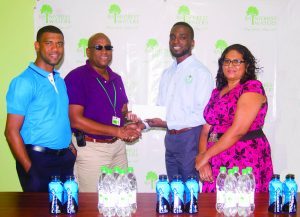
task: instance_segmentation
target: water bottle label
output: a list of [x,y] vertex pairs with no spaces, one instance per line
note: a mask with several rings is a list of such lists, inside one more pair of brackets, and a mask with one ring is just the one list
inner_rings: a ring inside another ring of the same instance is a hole
[[120,192],[119,195],[119,201],[118,206],[122,208],[125,207],[127,207],[129,205],[128,200],[128,196],[126,192]]
[[254,204],[254,202],[255,192],[253,191],[249,193],[249,199],[250,203]]
[[288,189],[283,193],[285,193],[284,196],[284,203],[282,209],[285,212],[290,213],[294,213],[296,212],[297,200],[296,202],[297,198],[296,200],[297,195],[295,194],[298,192],[295,192],[294,188],[290,188],[292,189]]
[[179,199],[181,198],[175,195],[174,196],[173,207],[172,212],[175,213],[183,213],[183,200]]
[[104,204],[103,202],[104,206],[105,207],[113,207],[115,205],[115,201],[113,195],[114,194],[105,194],[104,197]]
[[103,192],[99,190],[98,193],[98,202],[101,204],[103,204],[104,200],[105,197]]
[[163,182],[159,181],[156,186],[157,201],[156,206],[156,210],[157,212],[162,214],[167,213],[170,211],[170,200],[169,202],[170,190],[171,190],[169,184],[165,181]]
[[76,194],[73,195],[72,192],[68,191],[67,195],[67,199],[65,211],[66,213],[71,214],[76,213],[78,209],[78,202],[76,200],[78,195]]
[[224,203],[225,201],[225,192],[223,191],[217,190],[217,203]]
[[157,195],[159,196],[160,195],[166,199],[169,200],[169,196],[170,190],[169,188],[164,188],[164,186],[160,187],[157,189]]
[[239,199],[238,203],[239,201],[239,206],[242,207],[248,207],[250,206],[249,195],[247,193],[241,192],[243,193],[239,193]]
[[136,190],[131,190],[133,191],[130,191],[128,195],[128,199],[130,204],[135,203],[136,203]]
[[236,193],[232,192],[226,192],[225,195],[225,207],[234,207],[236,206],[238,201]]
[[62,191],[60,191],[56,192],[55,189],[51,189],[51,191],[49,194],[50,210],[50,213],[54,214],[58,214],[62,212],[62,203],[63,205],[62,200],[63,200],[62,195]]
[[77,213],[78,209],[78,184],[73,180],[67,180],[64,184],[64,206],[63,208],[64,212],[70,214]]
[[275,189],[277,190],[272,190],[272,189],[268,192],[270,192],[269,199],[269,206],[268,210],[275,213],[280,213],[282,210],[282,192],[280,188]]

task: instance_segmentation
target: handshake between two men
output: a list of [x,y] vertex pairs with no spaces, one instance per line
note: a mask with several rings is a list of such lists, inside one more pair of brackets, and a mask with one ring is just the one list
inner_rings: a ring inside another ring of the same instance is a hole
[[150,129],[150,127],[159,127],[166,128],[166,122],[162,120],[159,118],[154,118],[150,119],[142,120],[135,114],[131,113],[133,112],[128,112],[126,116],[127,123],[122,127],[120,128],[118,137],[124,141],[127,142],[134,142],[141,137],[141,134],[142,130]]

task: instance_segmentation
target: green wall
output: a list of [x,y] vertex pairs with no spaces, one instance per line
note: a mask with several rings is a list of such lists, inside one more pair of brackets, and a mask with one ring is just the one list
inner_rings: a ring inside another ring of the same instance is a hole
[[10,80],[25,69],[29,63],[35,59],[35,54],[33,45],[34,41],[34,23],[33,12],[35,1],[33,0],[2,0],[0,8],[0,29],[1,27],[0,36],[0,83],[0,127],[0,191],[21,191],[15,168],[15,162],[5,139],[4,133],[6,118],[6,104],[5,97]]

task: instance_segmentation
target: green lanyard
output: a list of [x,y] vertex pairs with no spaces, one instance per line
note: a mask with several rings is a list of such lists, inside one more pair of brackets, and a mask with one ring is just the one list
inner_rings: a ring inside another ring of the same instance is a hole
[[109,99],[109,101],[114,111],[115,115],[116,116],[117,116],[116,113],[116,94],[117,96],[116,92],[116,89],[114,83],[112,82],[114,90],[114,103],[112,103],[112,101],[106,89],[98,78],[96,78],[98,82],[99,83],[106,94],[108,99]]

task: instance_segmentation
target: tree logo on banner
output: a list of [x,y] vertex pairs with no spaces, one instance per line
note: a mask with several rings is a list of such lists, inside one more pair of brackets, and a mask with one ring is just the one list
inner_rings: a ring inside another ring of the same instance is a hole
[[88,46],[88,39],[84,38],[81,38],[78,43],[78,48],[82,48],[82,49],[84,53],[84,57],[86,57],[86,49]]
[[128,25],[131,27],[134,25],[138,25],[139,23],[139,15],[135,14],[126,14],[122,11],[120,6],[116,4],[111,4],[108,8],[108,17],[113,20],[114,28],[117,24],[124,25]]
[[221,54],[228,46],[227,42],[225,40],[221,39],[220,39],[216,41],[215,46],[217,53]]
[[186,5],[182,5],[178,10],[178,14],[181,15],[182,15],[184,23],[185,21],[186,23],[186,16],[189,15],[190,15],[190,10]]
[[275,30],[277,25],[277,17],[275,16],[263,16],[262,17],[261,12],[257,7],[253,6],[249,6],[246,11],[246,20],[248,23],[248,30]]
[[45,16],[45,23],[48,24],[53,24],[66,25],[70,24],[70,17],[69,15],[61,14],[55,14],[53,9],[51,5],[47,4],[43,4],[40,9],[41,17]]
[[46,22],[47,24],[48,22],[48,18],[49,14],[52,14],[53,10],[51,6],[47,4],[44,4],[41,8],[40,10],[41,14],[45,14]]
[[114,23],[116,23],[116,21],[117,15],[121,14],[121,7],[120,9],[119,5],[115,4],[111,4],[109,8],[109,13],[113,15],[114,17]]
[[182,5],[178,8],[177,13],[177,19],[178,21],[182,21],[188,23],[194,27],[197,28],[207,28],[208,24],[208,16],[194,15],[191,12],[190,8],[186,5]]
[[159,57],[159,58],[168,60],[169,62],[170,54],[170,53],[168,49],[162,48],[160,47],[158,42],[157,39],[153,38],[149,38],[146,43],[145,51],[147,52],[152,59]]
[[152,38],[148,39],[146,46],[147,50],[152,50],[156,48],[158,48],[158,43],[156,39]]
[[253,21],[251,22],[253,26],[254,24],[254,18],[259,15],[259,11],[256,7],[252,6],[248,7],[246,14],[247,12],[247,16],[249,16],[253,19],[250,19]]
[[146,182],[144,183],[149,184],[149,181],[151,185],[151,189],[154,189],[154,183],[157,181],[158,177],[157,173],[153,171],[149,171],[146,175]]

